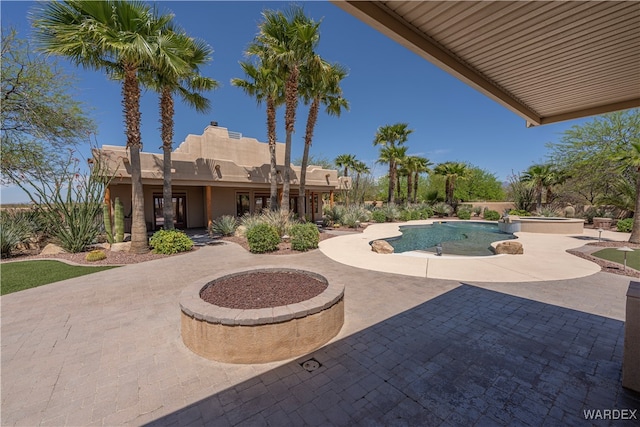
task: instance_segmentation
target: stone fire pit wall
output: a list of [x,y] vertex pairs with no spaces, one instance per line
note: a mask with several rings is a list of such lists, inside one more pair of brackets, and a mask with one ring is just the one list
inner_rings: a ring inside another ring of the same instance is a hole
[[[272,362],[301,356],[322,346],[339,332],[344,322],[344,285],[330,283],[321,275],[308,271],[280,268],[261,267],[255,269],[229,272],[204,278],[187,286],[180,296],[181,318],[181,333],[184,344],[195,353],[208,359],[222,362],[247,364]],[[291,305],[269,308],[246,310],[221,307],[206,302],[200,298],[200,293],[208,284],[217,280],[232,276],[251,273],[258,271],[284,271],[305,274],[328,284],[327,288],[316,297]]]

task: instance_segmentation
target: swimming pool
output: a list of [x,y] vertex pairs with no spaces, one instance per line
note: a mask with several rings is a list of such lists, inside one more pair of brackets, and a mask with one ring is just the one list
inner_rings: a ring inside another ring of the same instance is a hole
[[512,234],[501,232],[496,224],[486,223],[453,221],[455,222],[438,222],[428,225],[414,225],[400,226],[401,236],[386,239],[394,248],[394,253],[399,253],[411,251],[421,251],[436,252],[436,247],[439,242],[443,249],[443,254],[475,256],[487,256],[495,254],[491,247],[491,243],[496,241],[513,239],[517,238]]

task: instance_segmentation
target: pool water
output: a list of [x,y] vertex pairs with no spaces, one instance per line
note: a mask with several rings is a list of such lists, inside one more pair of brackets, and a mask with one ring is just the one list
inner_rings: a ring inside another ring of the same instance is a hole
[[497,224],[492,224],[472,222],[440,222],[427,225],[418,225],[400,226],[402,236],[386,239],[394,248],[394,253],[399,253],[411,251],[421,251],[436,252],[436,246],[439,242],[443,249],[443,254],[475,256],[482,256],[495,255],[491,247],[491,243],[496,241],[513,239],[517,238],[512,234],[499,231]]

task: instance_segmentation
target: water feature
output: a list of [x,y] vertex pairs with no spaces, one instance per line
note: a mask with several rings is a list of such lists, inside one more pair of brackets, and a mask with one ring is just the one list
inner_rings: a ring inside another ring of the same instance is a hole
[[447,255],[488,256],[494,254],[490,244],[496,241],[513,239],[517,238],[513,234],[501,232],[496,224],[490,223],[466,222],[459,221],[451,222],[438,222],[428,225],[415,225],[399,226],[403,236],[386,239],[394,248],[394,253],[401,253],[411,251],[424,251],[436,253],[437,244],[442,245],[442,254]]

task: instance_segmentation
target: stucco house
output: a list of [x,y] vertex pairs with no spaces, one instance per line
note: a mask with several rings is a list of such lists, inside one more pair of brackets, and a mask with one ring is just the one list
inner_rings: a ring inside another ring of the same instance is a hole
[[[214,122],[200,135],[190,135],[172,152],[172,185],[174,206],[175,226],[180,229],[205,227],[213,220],[223,215],[233,215],[239,217],[247,213],[256,213],[268,207],[270,192],[270,161],[268,144],[218,126]],[[106,163],[108,171],[113,178],[106,191],[106,199],[112,201],[118,196],[124,205],[126,231],[130,230],[131,196],[131,180],[129,154],[125,147],[104,145],[99,152]],[[163,224],[162,194],[163,176],[162,171],[163,155],[141,152],[142,181],[144,192],[145,218],[148,230],[159,229]],[[323,202],[332,203],[334,192],[350,184],[342,177],[338,177],[338,172],[317,166],[308,166],[306,175],[307,219],[314,221],[322,218]],[[292,166],[290,194],[290,205],[293,212],[297,212],[297,207],[300,167]],[[277,181],[280,198],[283,182],[284,144],[277,142],[276,151],[278,170]]]

